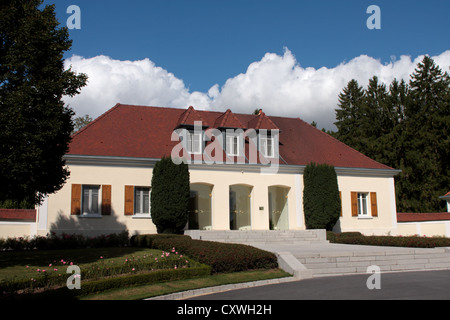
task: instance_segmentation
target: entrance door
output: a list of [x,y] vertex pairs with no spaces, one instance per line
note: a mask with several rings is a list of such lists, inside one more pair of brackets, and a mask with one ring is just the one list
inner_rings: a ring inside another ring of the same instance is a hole
[[268,191],[269,203],[269,225],[271,230],[286,230],[289,228],[288,221],[288,199],[289,187],[275,186],[270,186]]
[[188,230],[210,230],[212,227],[211,206],[211,202],[212,186],[204,184],[192,184],[191,189],[189,203],[189,215]]
[[230,186],[229,195],[229,206],[230,226],[230,230],[251,230],[251,195],[252,187],[247,186],[243,185],[234,185]]

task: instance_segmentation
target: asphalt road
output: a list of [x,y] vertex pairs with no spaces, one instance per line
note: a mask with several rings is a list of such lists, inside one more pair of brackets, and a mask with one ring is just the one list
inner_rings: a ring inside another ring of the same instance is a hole
[[[450,270],[436,271],[405,272],[397,273],[380,273],[378,279],[370,278],[371,274],[340,276],[307,279],[303,280],[223,292],[195,297],[187,300],[237,300],[241,301],[248,300],[450,300]],[[379,284],[379,288],[368,289],[367,281],[373,284]]]

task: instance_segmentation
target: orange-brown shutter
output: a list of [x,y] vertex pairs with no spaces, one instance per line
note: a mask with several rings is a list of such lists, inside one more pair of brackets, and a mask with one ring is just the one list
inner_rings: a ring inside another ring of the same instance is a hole
[[340,215],[342,218],[342,193],[343,192],[339,191],[340,203],[341,208]]
[[81,209],[81,184],[72,184],[71,203],[71,215],[80,215]]
[[125,203],[124,214],[127,215],[133,215],[134,209],[134,186],[125,186]]
[[111,213],[111,185],[102,185],[102,197],[101,214],[104,215],[110,215]]
[[353,217],[358,216],[358,211],[357,196],[357,192],[351,192],[351,203],[352,215]]
[[376,192],[372,192],[370,193],[371,207],[371,213],[373,217],[377,217],[378,216],[377,207],[377,199]]

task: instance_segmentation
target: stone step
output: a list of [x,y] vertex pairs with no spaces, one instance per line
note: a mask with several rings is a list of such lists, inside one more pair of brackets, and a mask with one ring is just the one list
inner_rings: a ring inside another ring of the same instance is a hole
[[199,239],[208,241],[212,241],[249,244],[252,243],[257,243],[261,244],[268,243],[299,244],[297,245],[316,243],[328,243],[325,232],[321,230],[247,230],[213,231],[188,230],[184,233],[195,239]]
[[381,272],[411,271],[418,270],[429,270],[450,269],[450,253],[443,248],[427,249],[416,249],[412,248],[403,250],[381,251],[353,252],[328,252],[300,254],[295,255],[296,258],[306,269],[311,270],[313,277],[334,275],[338,275],[360,273],[366,273],[369,266],[375,265],[379,267]]

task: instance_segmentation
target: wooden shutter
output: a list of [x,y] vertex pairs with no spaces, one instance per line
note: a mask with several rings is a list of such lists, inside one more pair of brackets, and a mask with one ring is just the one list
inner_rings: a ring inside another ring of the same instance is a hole
[[134,209],[134,186],[125,186],[125,203],[124,214],[127,215],[133,215]]
[[377,217],[378,216],[377,207],[377,199],[376,192],[372,192],[370,193],[371,209],[371,213],[373,217]]
[[358,213],[357,192],[351,192],[351,205],[352,215],[353,217],[358,216]]
[[342,218],[342,193],[343,192],[339,191],[340,203],[341,208],[340,215]]
[[71,215],[80,215],[81,209],[81,184],[72,184],[71,201]]
[[111,185],[102,185],[102,197],[101,214],[104,215],[111,215]]

